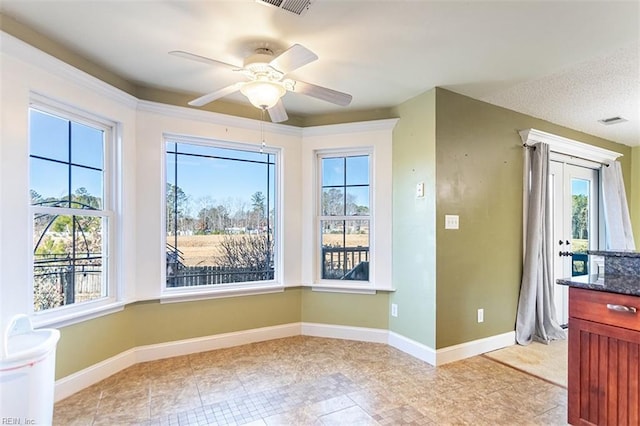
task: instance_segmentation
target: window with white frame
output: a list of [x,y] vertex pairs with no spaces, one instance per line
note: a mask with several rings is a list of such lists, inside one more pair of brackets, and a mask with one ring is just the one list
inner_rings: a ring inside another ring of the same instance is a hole
[[276,263],[277,232],[276,185],[278,152],[264,147],[225,143],[207,140],[167,137],[166,142],[166,180],[165,203],[166,253],[166,289],[204,288],[213,289],[275,281],[277,276]]
[[321,249],[320,254],[320,280],[338,280],[369,281],[370,245],[370,234],[372,218],[371,200],[371,179],[370,152],[359,152],[339,153],[333,152],[318,154],[320,177],[320,200],[318,207]]
[[29,111],[29,122],[30,162],[29,166],[33,244],[33,312],[44,312],[75,306],[93,307],[97,303],[106,303],[115,300],[115,285],[110,273],[114,256],[113,232],[115,225],[113,186],[110,181],[114,146],[114,124],[84,113],[72,112],[43,105],[32,105]]

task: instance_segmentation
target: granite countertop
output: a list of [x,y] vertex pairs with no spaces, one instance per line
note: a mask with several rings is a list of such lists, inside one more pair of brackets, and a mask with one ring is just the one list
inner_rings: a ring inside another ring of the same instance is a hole
[[608,275],[604,277],[593,274],[557,280],[558,284],[574,287],[606,292],[640,296],[640,276],[634,275]]
[[586,254],[599,256],[616,257],[640,258],[640,251],[626,250],[588,250]]

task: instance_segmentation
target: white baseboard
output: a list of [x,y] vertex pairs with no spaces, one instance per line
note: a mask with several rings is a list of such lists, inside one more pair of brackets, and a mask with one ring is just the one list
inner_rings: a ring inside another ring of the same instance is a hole
[[388,344],[393,347],[412,356],[435,366],[436,364],[436,351],[433,349],[423,344],[391,331],[388,331]]
[[439,349],[436,352],[436,365],[440,365],[451,362],[460,360],[492,351],[515,344],[515,330],[509,332],[452,346]]
[[63,378],[56,381],[54,396],[56,402],[65,398],[120,371],[137,363],[217,349],[299,335],[301,334],[301,323],[296,323],[282,325],[221,334],[203,337],[137,347],[128,350]]
[[54,401],[56,402],[65,398],[114,374],[135,364],[136,362],[136,348],[132,348],[84,369],[60,379],[55,382]]
[[515,331],[436,350],[392,331],[382,329],[311,323],[292,323],[287,324],[189,339],[158,344],[148,345],[133,348],[56,381],[54,397],[56,402],[137,363],[212,350],[281,338],[301,335],[381,343],[385,343],[432,365],[439,365],[459,360],[515,344]]
[[388,330],[380,329],[327,324],[309,323],[302,323],[301,334],[305,336],[309,336],[331,338],[379,343],[387,343]]

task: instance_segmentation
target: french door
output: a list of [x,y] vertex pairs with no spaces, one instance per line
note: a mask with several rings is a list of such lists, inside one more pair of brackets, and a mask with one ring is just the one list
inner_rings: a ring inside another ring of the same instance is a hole
[[[549,182],[551,193],[551,210],[553,221],[552,227],[553,239],[554,283],[560,278],[575,277],[592,273],[594,266],[585,252],[589,249],[597,249],[599,240],[599,170],[551,160]],[[568,286],[554,284],[554,299],[557,317],[560,324],[565,326],[568,322]]]

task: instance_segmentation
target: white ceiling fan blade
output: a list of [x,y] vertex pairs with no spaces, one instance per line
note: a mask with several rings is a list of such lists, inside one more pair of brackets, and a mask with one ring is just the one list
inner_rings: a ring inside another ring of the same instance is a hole
[[237,66],[220,61],[183,51],[175,50],[177,51],[170,51],[169,54],[175,56],[200,62],[211,65],[219,65],[236,70],[240,70],[243,68]]
[[276,105],[271,108],[267,110],[273,123],[277,123],[282,122],[288,120],[288,116],[285,109],[281,98],[276,104]]
[[228,95],[240,89],[244,83],[243,82],[239,82],[216,91],[202,96],[187,103],[192,106],[202,106],[213,101]]
[[317,55],[305,47],[299,44],[295,44],[279,55],[270,62],[269,65],[284,74],[286,74],[318,59]]
[[352,95],[331,89],[300,81],[295,81],[293,89],[294,93],[300,93],[338,105],[343,106],[347,106],[351,103]]

